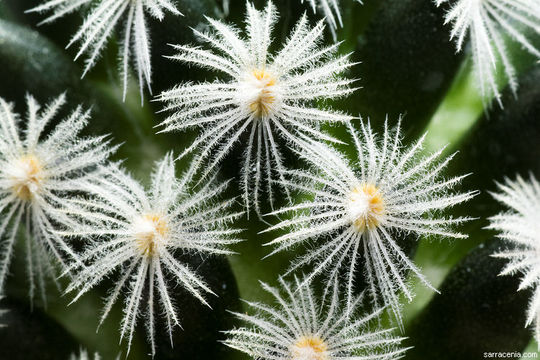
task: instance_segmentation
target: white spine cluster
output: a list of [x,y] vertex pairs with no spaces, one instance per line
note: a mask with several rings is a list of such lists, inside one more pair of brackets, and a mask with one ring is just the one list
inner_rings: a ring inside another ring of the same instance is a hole
[[499,275],[507,275],[522,274],[523,277],[518,290],[533,288],[534,294],[530,301],[527,313],[526,327],[534,322],[535,337],[540,343],[540,229],[540,224],[538,220],[540,215],[540,183],[531,175],[529,182],[519,176],[513,181],[508,179],[502,184],[498,184],[499,191],[491,194],[495,199],[505,206],[508,210],[490,218],[490,224],[488,228],[499,232],[499,237],[509,245],[508,249],[501,251],[493,256],[506,259],[508,263]]
[[281,289],[277,289],[262,283],[262,287],[275,298],[276,308],[265,304],[250,302],[246,303],[256,312],[253,316],[241,312],[234,315],[251,327],[238,328],[227,332],[228,338],[225,342],[227,346],[242,351],[255,359],[264,360],[393,360],[401,358],[407,349],[398,347],[403,338],[392,337],[392,329],[377,329],[376,321],[383,310],[379,309],[367,314],[360,313],[362,297],[355,298],[352,304],[354,317],[350,317],[340,300],[337,281],[334,285],[330,302],[323,305],[308,285],[301,285],[297,278],[292,286],[280,278]]
[[305,151],[301,154],[312,166],[310,171],[299,170],[289,171],[290,177],[283,185],[311,194],[313,200],[279,210],[273,214],[291,213],[296,215],[291,219],[282,221],[266,230],[285,229],[290,230],[266,245],[277,245],[273,254],[303,243],[317,240],[317,246],[311,247],[290,266],[289,273],[309,264],[314,264],[314,268],[306,278],[306,282],[325,271],[327,275],[327,290],[342,271],[347,274],[347,296],[349,304],[352,300],[356,273],[362,263],[373,300],[389,306],[401,327],[399,295],[402,291],[410,302],[414,296],[406,280],[408,271],[412,272],[427,286],[435,290],[417,267],[402,250],[401,245],[405,235],[418,236],[439,236],[462,238],[467,236],[455,231],[451,227],[469,219],[445,217],[441,215],[442,210],[470,199],[475,193],[451,193],[452,188],[457,185],[464,176],[447,179],[442,179],[441,173],[452,157],[439,161],[443,149],[429,156],[423,157],[419,155],[424,137],[407,149],[401,148],[399,126],[394,135],[386,127],[382,139],[378,139],[369,126],[363,126],[360,136],[350,125],[350,129],[358,156],[351,162],[338,152],[323,144],[315,143],[305,146]]
[[[506,42],[506,37],[516,42],[525,50],[540,59],[540,52],[534,44],[528,38],[528,33],[537,34],[540,27],[540,2],[536,0],[457,0],[446,15],[446,23],[452,23],[451,38],[456,40],[456,46],[458,51],[462,50],[466,37],[469,36],[474,65],[476,72],[479,86],[484,99],[489,99],[494,96],[502,106],[497,83],[498,78],[503,76],[508,80],[511,90],[516,93],[518,85],[515,68],[512,64]],[[436,0],[437,6],[449,0]]]
[[348,59],[348,55],[342,56],[336,54],[339,44],[324,47],[320,45],[324,28],[322,21],[310,29],[306,16],[302,17],[282,49],[275,55],[270,54],[271,35],[277,16],[274,6],[270,0],[264,12],[258,11],[248,3],[246,26],[247,38],[243,38],[235,27],[210,19],[211,33],[202,33],[195,30],[196,35],[210,46],[212,50],[182,45],[174,46],[178,52],[172,59],[221,72],[226,76],[222,79],[211,82],[182,84],[162,94],[158,99],[166,103],[165,109],[173,113],[161,125],[164,131],[181,131],[191,128],[201,128],[201,134],[180,156],[199,150],[194,159],[194,169],[199,169],[205,164],[202,177],[209,175],[228,154],[236,143],[241,141],[245,144],[240,179],[244,194],[244,202],[248,208],[252,203],[259,214],[259,200],[263,191],[263,178],[266,182],[269,201],[273,205],[273,183],[277,180],[284,180],[282,174],[285,168],[280,142],[285,142],[297,148],[303,138],[337,141],[320,131],[319,125],[324,123],[347,122],[351,117],[338,111],[317,109],[314,102],[345,96],[354,90],[349,87],[352,81],[343,77],[343,73],[353,65]]
[[[235,236],[239,231],[226,226],[243,214],[228,212],[234,200],[223,201],[218,198],[227,186],[227,182],[214,186],[212,180],[196,191],[190,191],[185,178],[177,179],[172,154],[168,154],[164,159],[157,163],[148,192],[134,179],[118,167],[112,166],[105,168],[98,175],[79,185],[92,197],[68,200],[65,212],[74,218],[68,229],[59,233],[65,237],[78,237],[87,239],[90,244],[81,257],[84,265],[74,264],[74,277],[66,292],[76,292],[75,301],[115,271],[119,271],[119,276],[106,301],[100,325],[107,316],[124,288],[127,296],[121,328],[121,338],[127,336],[130,347],[138,316],[143,312],[153,354],[155,351],[154,326],[155,307],[160,306],[170,335],[179,321],[174,301],[169,289],[177,283],[207,306],[204,294],[214,294],[205,282],[189,264],[179,261],[175,255],[190,253],[202,255],[221,254],[232,254],[228,246],[239,241]],[[142,302],[145,289],[148,295],[147,301]],[[145,304],[147,309],[140,309]]]
[[34,98],[28,96],[27,101],[28,111],[25,121],[25,129],[20,128],[23,122],[13,109],[13,105],[0,98],[0,212],[2,216],[0,222],[0,292],[3,290],[18,233],[24,231],[26,242],[26,254],[27,268],[30,285],[29,292],[33,299],[36,283],[45,301],[45,276],[55,278],[55,261],[65,265],[67,259],[79,261],[79,255],[75,254],[67,243],[52,230],[57,223],[69,223],[69,219],[58,211],[69,197],[80,190],[79,184],[101,164],[105,162],[114,149],[109,147],[104,137],[79,137],[79,133],[86,125],[90,115],[79,107],[64,120],[58,123],[47,136],[43,135],[44,129],[51,124],[56,115],[65,102],[65,96],[61,95],[42,110]]
[[150,39],[145,17],[145,13],[149,13],[153,17],[159,20],[163,20],[166,10],[176,15],[181,15],[171,0],[101,0],[97,1],[91,0],[49,0],[38,6],[27,11],[30,12],[48,12],[52,13],[41,24],[50,23],[68,14],[81,9],[89,8],[88,14],[79,30],[72,38],[67,47],[71,46],[76,43],[80,44],[79,50],[75,58],[76,60],[83,55],[87,55],[83,76],[93,67],[103,51],[115,29],[121,23],[124,30],[120,40],[121,47],[120,51],[122,80],[125,100],[127,90],[129,63],[132,62],[136,69],[142,98],[145,85],[151,93],[151,76],[152,70],[150,58]]

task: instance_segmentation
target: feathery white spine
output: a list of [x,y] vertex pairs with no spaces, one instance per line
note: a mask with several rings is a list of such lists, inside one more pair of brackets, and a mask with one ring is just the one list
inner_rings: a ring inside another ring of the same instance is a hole
[[[261,282],[262,287],[275,298],[276,307],[260,303],[246,302],[256,314],[234,313],[249,326],[227,331],[228,338],[224,343],[228,346],[243,352],[256,359],[263,360],[336,360],[340,359],[359,360],[394,360],[402,357],[407,349],[398,347],[403,338],[392,337],[392,329],[378,329],[375,323],[383,309],[378,309],[369,314],[360,313],[362,297],[355,298],[352,304],[353,308],[351,312],[346,312],[339,296],[339,284],[335,281],[329,303],[319,303],[311,288],[297,279],[292,285],[279,278],[281,289],[277,289]],[[357,316],[349,317],[350,313]]]
[[248,3],[246,27],[247,38],[241,37],[240,31],[232,26],[210,19],[211,32],[205,33],[194,31],[212,49],[181,45],[173,46],[178,52],[172,59],[223,73],[227,79],[213,82],[181,84],[159,96],[159,100],[165,102],[165,110],[172,114],[161,124],[163,131],[181,131],[192,128],[201,128],[201,134],[179,157],[196,152],[193,170],[197,171],[204,167],[202,179],[211,173],[228,154],[243,134],[248,134],[240,178],[246,208],[252,204],[260,215],[259,200],[265,182],[272,207],[274,198],[273,184],[277,180],[284,180],[281,174],[285,168],[281,149],[277,141],[286,141],[290,147],[298,147],[302,138],[338,141],[318,130],[321,123],[348,122],[352,117],[338,111],[316,109],[315,101],[345,96],[353,91],[350,86],[353,81],[343,77],[343,73],[353,65],[346,56],[336,55],[338,44],[326,47],[320,46],[324,25],[320,22],[310,29],[305,15],[300,19],[281,51],[274,55],[269,53],[272,32],[277,16],[273,3],[269,1],[265,11],[258,11]]
[[[337,39],[337,34],[336,32],[338,28],[343,26],[343,22],[340,8],[338,0],[301,0],[303,3],[308,1],[312,8],[315,14],[318,10],[322,11],[329,27],[334,41],[338,40]],[[354,1],[363,4],[362,0],[352,0]]]
[[120,69],[123,86],[123,97],[125,101],[127,90],[130,58],[133,51],[134,57],[132,62],[136,70],[142,99],[145,85],[152,94],[151,83],[150,40],[145,18],[145,11],[158,20],[163,20],[165,10],[175,15],[182,15],[176,8],[170,0],[99,0],[95,6],[93,0],[50,0],[27,11],[52,14],[39,24],[50,23],[72,12],[91,7],[82,25],[72,38],[67,46],[68,48],[76,43],[80,44],[79,50],[75,58],[76,61],[83,54],[87,56],[82,78],[93,68],[115,29],[122,23],[123,31],[120,44]]
[[461,194],[451,193],[452,188],[464,177],[442,179],[441,173],[451,159],[440,160],[443,149],[429,156],[421,157],[420,152],[424,137],[404,150],[401,145],[399,123],[394,135],[386,126],[381,140],[373,133],[369,125],[362,124],[361,135],[349,126],[358,156],[352,163],[338,152],[323,144],[313,142],[304,146],[304,151],[298,154],[312,165],[309,171],[300,170],[290,171],[289,178],[283,185],[314,195],[313,200],[279,210],[272,214],[290,213],[294,215],[290,220],[284,220],[264,231],[286,228],[290,230],[266,245],[276,245],[273,254],[316,239],[318,246],[308,250],[291,265],[288,274],[309,264],[316,264],[304,281],[309,281],[325,271],[327,276],[326,292],[342,268],[347,272],[347,299],[350,306],[353,297],[355,273],[363,256],[365,264],[365,274],[368,281],[371,296],[375,304],[389,306],[401,328],[402,324],[400,311],[399,292],[403,292],[410,302],[414,296],[406,280],[407,272],[411,271],[427,286],[435,290],[417,267],[401,249],[400,243],[408,233],[413,236],[440,236],[463,238],[467,236],[452,230],[453,226],[470,219],[466,218],[448,218],[441,216],[439,211],[468,200],[474,196],[474,191]]
[[66,237],[84,237],[91,242],[81,257],[87,266],[73,265],[74,277],[66,292],[76,292],[75,301],[115,270],[120,270],[120,277],[106,300],[100,324],[104,321],[112,307],[119,297],[122,289],[126,289],[126,298],[121,326],[121,338],[127,337],[130,346],[138,316],[143,311],[140,307],[144,288],[148,289],[147,307],[145,311],[147,330],[153,353],[155,353],[154,324],[154,297],[156,292],[170,334],[179,322],[173,298],[169,294],[170,282],[175,282],[206,305],[205,294],[214,294],[201,276],[193,269],[173,256],[174,253],[196,253],[201,255],[220,254],[232,254],[228,246],[239,241],[236,236],[239,231],[227,226],[242,214],[228,212],[234,200],[217,200],[227,186],[227,182],[213,186],[213,178],[196,191],[188,192],[186,178],[176,179],[172,154],[168,154],[164,159],[157,163],[148,192],[136,181],[117,166],[102,168],[102,173],[80,186],[93,196],[89,199],[70,200],[66,208],[70,215],[76,217],[75,222],[59,235]]
[[[102,359],[99,353],[95,352],[93,355],[89,354],[87,350],[81,349],[78,355],[72,353],[69,360],[100,360]],[[120,353],[116,358],[116,360],[120,360]]]
[[[540,27],[540,1],[533,0],[458,0],[447,13],[445,23],[452,23],[451,39],[455,39],[457,51],[461,51],[467,35],[470,39],[475,70],[482,95],[485,101],[495,97],[502,107],[497,81],[499,74],[503,75],[507,80],[512,91],[516,93],[518,85],[516,77],[516,71],[511,61],[510,56],[505,44],[506,37],[520,44],[523,49],[540,59],[540,52],[527,37],[527,32],[538,35]],[[436,4],[440,5],[449,0],[436,0]]]
[[[332,34],[334,40],[335,42],[337,38],[336,31],[338,28],[343,26],[340,9],[338,2],[338,0],[307,0],[310,4],[313,10],[313,12],[317,12],[317,8],[321,10],[325,17]],[[303,4],[305,0],[301,0]]]
[[536,341],[540,341],[540,256],[540,224],[538,220],[540,212],[540,184],[532,174],[527,182],[520,175],[515,180],[505,179],[504,183],[498,185],[498,192],[491,194],[496,200],[506,207],[506,211],[490,218],[490,224],[488,228],[498,231],[498,236],[511,246],[507,249],[493,255],[497,257],[507,259],[508,263],[502,270],[500,275],[522,274],[523,276],[518,290],[533,288],[533,294],[528,306],[526,327],[534,322],[534,332]]
[[[94,356],[90,355],[89,354],[86,350],[81,349],[78,355],[74,354],[71,355],[69,360],[101,360],[101,358],[98,353],[94,353]],[[118,356],[117,360],[120,358]]]
[[79,107],[65,119],[57,124],[46,137],[43,133],[45,127],[50,124],[66,101],[65,96],[61,95],[42,110],[33,97],[27,96],[28,111],[25,130],[20,128],[21,123],[19,115],[13,112],[13,105],[0,98],[0,212],[2,216],[0,223],[1,254],[0,261],[0,293],[4,286],[18,232],[24,223],[25,231],[27,268],[30,286],[29,293],[32,299],[37,285],[45,302],[45,275],[55,278],[55,263],[64,264],[68,257],[79,262],[79,256],[73,252],[68,244],[53,232],[53,225],[60,222],[69,222],[67,217],[56,210],[76,191],[80,191],[77,182],[82,181],[101,164],[106,161],[115,148],[110,148],[104,137],[92,137],[82,138],[78,136],[87,123],[90,112],[85,112]]

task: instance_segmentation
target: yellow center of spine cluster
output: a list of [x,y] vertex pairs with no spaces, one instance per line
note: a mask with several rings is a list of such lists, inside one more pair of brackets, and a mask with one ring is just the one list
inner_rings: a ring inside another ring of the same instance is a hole
[[366,229],[369,230],[379,226],[381,219],[385,212],[385,205],[383,197],[379,189],[374,185],[370,183],[364,183],[353,188],[350,198],[350,205],[354,212],[353,224],[358,232],[363,233]]
[[12,189],[16,196],[25,201],[31,200],[38,189],[42,187],[42,184],[45,177],[42,165],[35,155],[25,155],[17,160],[15,164],[16,172],[13,176],[12,181]]
[[293,346],[291,351],[292,355],[292,360],[327,360],[328,356],[327,352],[328,348],[327,344],[318,336],[301,336],[298,340]]
[[255,70],[251,73],[257,81],[258,94],[255,100],[250,103],[249,107],[251,111],[255,116],[260,118],[268,116],[270,114],[272,106],[276,101],[276,97],[273,88],[277,82],[276,78],[265,70]]
[[148,256],[153,256],[157,250],[157,242],[165,243],[169,232],[169,228],[166,220],[163,216],[155,214],[145,214],[138,221],[138,227],[135,234],[136,245],[141,254]]

